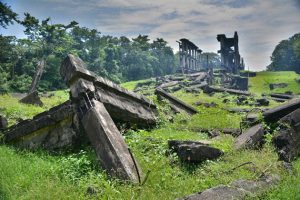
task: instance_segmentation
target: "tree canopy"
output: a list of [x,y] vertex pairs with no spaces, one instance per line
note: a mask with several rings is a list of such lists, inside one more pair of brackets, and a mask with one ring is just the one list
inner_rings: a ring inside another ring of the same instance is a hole
[[300,73],[300,33],[298,33],[286,40],[282,40],[275,48],[272,54],[271,59],[271,63],[268,67],[267,65],[267,70],[272,71],[294,71],[298,73]]
[[[161,38],[151,41],[147,35],[140,35],[135,38],[119,37],[115,37],[107,35],[103,35],[97,30],[79,26],[77,22],[73,21],[66,25],[62,24],[52,24],[50,17],[44,20],[40,20],[28,13],[24,13],[24,17],[21,21],[16,19],[17,15],[5,4],[1,3],[1,12],[0,25],[5,28],[14,22],[16,22],[24,26],[24,32],[27,37],[26,39],[18,39],[13,36],[4,36],[0,35],[0,91],[10,91],[27,92],[31,87],[32,79],[40,79],[38,90],[53,90],[65,88],[65,86],[59,74],[60,62],[70,53],[80,57],[87,65],[88,69],[99,75],[110,79],[118,83],[125,81],[135,80],[168,74],[175,71],[175,56],[172,49],[165,40]],[[43,74],[39,77],[34,76],[39,68],[42,68]]]

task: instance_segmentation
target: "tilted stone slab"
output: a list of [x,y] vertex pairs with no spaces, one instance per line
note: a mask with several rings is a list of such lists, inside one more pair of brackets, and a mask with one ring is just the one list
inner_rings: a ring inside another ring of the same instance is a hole
[[240,95],[250,96],[251,94],[251,93],[246,91],[240,90],[230,89],[226,88],[209,86],[209,89],[215,92],[227,92],[231,94]]
[[4,131],[4,142],[9,144],[13,144],[19,147],[32,149],[41,148],[52,150],[66,147],[71,146],[79,135],[79,129],[75,113],[71,104],[70,101],[64,103],[54,107],[49,110],[39,114],[33,117],[33,119],[23,121],[9,128]]
[[[61,72],[69,73],[73,76],[66,75],[68,83],[70,87],[70,94],[72,99],[76,106],[80,120],[85,132],[93,146],[102,166],[110,175],[123,180],[129,180],[133,182],[137,182],[140,181],[140,176],[137,164],[131,154],[122,136],[112,120],[113,115],[117,119],[127,120],[137,122],[148,122],[145,116],[151,115],[153,117],[151,110],[143,110],[145,105],[151,108],[151,106],[147,105],[146,99],[142,96],[132,93],[101,77],[95,77],[91,78],[90,74],[82,75],[83,62],[79,58],[69,55],[64,61],[61,68]],[[76,73],[77,69],[79,69],[79,75]],[[70,68],[70,72],[64,68]],[[138,113],[143,111],[147,113]]]
[[139,175],[137,169],[138,168],[135,162],[131,156],[127,146],[121,134],[115,125],[105,107],[101,102],[93,100],[92,104],[95,106],[86,112],[81,121],[84,127],[85,131],[89,138],[96,152],[97,156],[100,161],[102,166],[111,176],[115,176],[121,179],[128,180],[135,182],[139,182]]
[[247,148],[254,149],[260,147],[263,142],[264,132],[264,130],[262,124],[258,124],[248,129],[243,133],[236,138],[235,143],[234,145],[236,149]]
[[283,99],[292,99],[295,97],[293,95],[283,94],[279,94],[273,93],[275,94],[270,94],[271,97]]
[[86,81],[90,81],[93,85],[90,90],[93,90],[93,86],[95,91],[94,91],[97,95],[98,100],[103,103],[113,119],[116,119],[128,122],[136,123],[143,126],[146,125],[151,125],[155,123],[156,119],[155,114],[156,116],[157,112],[155,104],[142,95],[131,92],[108,80],[101,77],[97,76],[93,73],[85,69],[85,65],[81,59],[72,55],[68,55],[66,59],[62,63],[61,69],[60,71],[62,76],[68,85],[71,86],[71,91],[74,84],[73,83],[80,79],[82,79]]
[[297,99],[293,99],[289,101],[284,104],[278,106],[270,109],[264,112],[263,115],[266,122],[275,122],[279,120],[281,118],[299,108],[300,108],[300,100],[299,98]]
[[179,109],[184,111],[191,115],[194,114],[196,114],[198,111],[196,109],[180,100],[177,98],[169,94],[163,90],[158,88],[155,90],[155,94],[160,96],[168,100],[168,101]]

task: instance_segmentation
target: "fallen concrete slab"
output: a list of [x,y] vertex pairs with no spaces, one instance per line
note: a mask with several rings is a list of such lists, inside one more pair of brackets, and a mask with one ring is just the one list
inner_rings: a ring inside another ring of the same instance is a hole
[[165,88],[172,87],[178,85],[179,82],[177,81],[172,81],[170,82],[164,83],[158,86],[158,88]]
[[[136,124],[140,126],[147,126],[152,125],[156,123],[156,118],[157,110],[155,104],[142,95],[129,91],[112,82],[108,80],[98,76],[91,72],[85,69],[85,65],[82,60],[72,55],[68,55],[66,59],[63,61],[60,72],[61,72],[61,75],[68,85],[72,85],[72,83],[80,78],[85,81],[90,81],[91,83],[89,90],[93,90],[96,96],[96,99],[103,103],[113,119]],[[76,98],[77,94],[74,93],[75,96],[72,98]],[[77,91],[80,92],[85,92],[83,91]]]
[[277,150],[280,160],[283,160],[287,162],[290,162],[296,159],[300,154],[300,109],[298,109],[283,117],[279,122],[279,128],[280,128],[278,132],[273,138],[273,142]]
[[264,118],[266,122],[270,123],[278,121],[281,118],[299,108],[300,108],[300,99],[292,99],[286,103],[276,107],[270,109],[264,112],[263,113]]
[[282,103],[287,101],[288,99],[277,98],[275,97],[271,97],[271,99],[277,102],[281,102]]
[[240,90],[231,89],[219,87],[209,86],[209,89],[213,91],[214,92],[226,92],[231,94],[240,95],[250,96],[251,94],[251,93],[246,91]]
[[25,120],[4,130],[4,142],[8,144],[12,144],[21,148],[35,149],[42,148],[49,150],[54,150],[62,148],[70,147],[74,144],[76,140],[80,135],[80,130],[77,117],[74,112],[73,107],[70,101],[64,103],[54,107],[49,110],[34,116],[34,118],[29,120]]
[[180,100],[177,98],[169,94],[163,90],[158,88],[155,90],[155,94],[162,97],[166,99],[172,104],[178,108],[180,110],[182,110],[186,112],[191,115],[196,114],[198,111],[196,109]]
[[262,124],[258,124],[248,129],[243,133],[236,138],[235,143],[234,145],[236,149],[247,148],[251,149],[255,149],[261,146],[263,142],[264,131],[263,126]]
[[96,152],[97,156],[100,161],[102,167],[112,176],[117,177],[124,180],[130,180],[133,182],[140,182],[139,178],[141,171],[137,169],[138,167],[130,153],[126,144],[121,134],[115,125],[104,105],[104,104],[98,101],[92,100],[91,104],[92,106],[83,116],[81,121],[85,130],[85,132],[88,136]]
[[292,99],[295,97],[293,95],[283,94],[273,93],[275,94],[270,94],[271,97],[283,99]]
[[72,55],[69,55],[63,62],[61,68],[61,73],[67,83],[70,87],[70,92],[71,98],[74,103],[82,125],[86,134],[89,138],[95,150],[97,156],[102,166],[111,176],[115,176],[123,180],[128,180],[132,182],[140,182],[140,172],[137,164],[135,160],[116,126],[111,118],[119,119],[123,121],[133,122],[141,124],[155,123],[155,118],[156,106],[143,96],[128,91],[112,82],[101,77],[97,77],[92,73],[85,69],[84,63],[78,58]]

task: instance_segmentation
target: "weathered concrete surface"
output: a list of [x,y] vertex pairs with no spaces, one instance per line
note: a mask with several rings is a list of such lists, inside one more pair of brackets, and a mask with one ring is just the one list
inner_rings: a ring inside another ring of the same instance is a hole
[[211,160],[216,159],[222,155],[224,155],[222,151],[216,148],[208,146],[207,144],[195,141],[183,141],[169,140],[168,143],[169,147],[172,151],[176,152],[178,156],[182,161],[196,163],[202,162],[206,160]]
[[270,109],[264,112],[263,114],[265,121],[270,123],[271,122],[275,122],[279,120],[281,118],[299,108],[300,108],[300,99],[293,99],[286,103],[276,107]]
[[41,148],[52,150],[61,148],[70,147],[75,141],[79,135],[80,131],[79,129],[77,117],[69,100],[67,102],[52,108],[48,111],[46,111],[37,115],[31,120],[25,120],[9,128],[4,131],[4,142],[9,144],[13,144],[19,147],[32,149]]
[[125,180],[130,180],[134,182],[139,182],[139,176],[136,168],[137,166],[134,162],[131,156],[127,146],[123,138],[106,109],[103,103],[98,101],[92,100],[93,107],[84,114],[81,121],[86,132],[96,152],[97,156],[100,161],[102,166],[110,175],[118,177]]
[[234,145],[236,149],[247,148],[253,149],[261,146],[263,142],[264,130],[262,124],[258,124],[254,126],[245,131],[245,133],[243,133],[239,136],[236,138],[235,143]]
[[63,62],[61,68],[61,72],[70,88],[71,99],[76,103],[76,107],[85,131],[94,148],[102,166],[111,176],[115,176],[123,180],[129,180],[133,182],[140,182],[140,176],[138,166],[133,157],[119,131],[111,118],[146,125],[155,123],[155,117],[156,107],[143,96],[130,92],[114,83],[101,77],[97,77],[85,69],[84,63],[79,58],[69,55]]
[[188,196],[186,196],[182,198],[178,198],[177,200],[240,200],[244,199],[248,196],[252,196],[252,197],[259,194],[260,193],[265,191],[271,187],[279,182],[280,178],[275,175],[270,176],[264,177],[256,181],[248,180],[243,180],[243,179],[232,182],[229,186],[221,185],[208,189],[207,189],[202,192],[195,193]]
[[175,86],[180,82],[176,81],[172,81],[170,82],[164,83],[158,86],[160,88],[166,88]]
[[[131,92],[108,80],[101,77],[97,76],[93,73],[85,69],[85,65],[81,59],[72,55],[68,55],[66,59],[62,63],[60,71],[62,76],[68,85],[71,86],[71,93],[72,91],[72,87],[78,88],[78,86],[73,86],[77,80],[82,79],[84,83],[90,87],[90,88],[86,90],[95,90],[97,100],[101,101],[113,119],[137,124],[141,126],[153,125],[156,121],[156,116],[157,112],[155,104],[150,101],[145,97],[141,95]],[[89,85],[88,82],[93,83]],[[74,98],[76,96],[74,92]]]
[[38,106],[43,106],[43,104],[38,95],[38,92],[36,91],[34,91],[30,93],[26,96],[20,100],[18,101],[25,104],[37,105]]
[[270,102],[269,101],[267,98],[259,98],[261,99],[256,99],[257,105],[258,106],[268,106]]
[[300,154],[300,109],[298,109],[282,118],[279,122],[280,124],[280,128],[278,132],[273,138],[273,142],[277,150],[280,159],[286,161],[286,162],[290,162],[296,159]]
[[271,99],[277,102],[281,102],[282,103],[287,101],[288,99],[277,98],[275,97],[271,97]]
[[155,94],[167,99],[173,106],[175,106],[180,110],[182,110],[186,112],[191,115],[194,114],[196,114],[198,111],[196,109],[180,100],[177,98],[169,94],[163,90],[158,88],[155,90]]
[[214,92],[227,92],[231,94],[241,95],[250,96],[251,94],[250,92],[239,90],[224,88],[222,88],[211,86],[208,87]]
[[293,95],[283,94],[270,94],[271,97],[283,99],[292,99],[295,97]]

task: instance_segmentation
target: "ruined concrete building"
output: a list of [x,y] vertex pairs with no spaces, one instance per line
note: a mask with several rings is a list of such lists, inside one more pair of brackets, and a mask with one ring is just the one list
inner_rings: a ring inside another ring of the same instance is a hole
[[73,146],[80,142],[89,141],[95,150],[98,159],[101,165],[110,175],[125,180],[136,182],[140,181],[141,171],[131,152],[114,122],[119,121],[135,124],[139,126],[149,126],[155,124],[157,111],[155,104],[154,104],[143,96],[129,91],[110,81],[98,76],[87,70],[82,60],[72,55],[68,55],[62,63],[60,71],[63,78],[70,88],[70,100],[36,116],[29,120],[25,120],[20,123],[8,128],[4,132],[4,143],[13,144],[19,147],[32,149],[41,148],[52,150]]
[[236,31],[235,30],[234,37],[232,38],[227,38],[225,34],[219,34],[217,35],[217,39],[220,43],[220,50],[217,52],[221,54],[221,67],[225,69],[227,73],[239,74],[239,70],[244,70],[244,62],[239,53],[238,39],[238,35]]
[[183,73],[188,72],[200,71],[201,63],[200,58],[202,50],[198,48],[195,44],[188,40],[188,39],[183,38],[179,40],[181,41],[177,41],[179,44],[180,65],[181,68]]

